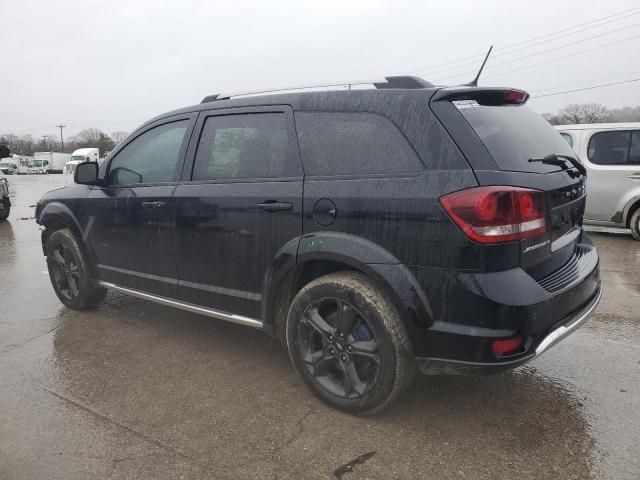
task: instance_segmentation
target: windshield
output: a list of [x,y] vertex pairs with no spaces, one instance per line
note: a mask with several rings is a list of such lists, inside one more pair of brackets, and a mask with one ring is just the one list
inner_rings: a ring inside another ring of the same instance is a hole
[[0,162],[0,167],[9,168],[13,167],[14,165],[10,163],[8,163]]
[[43,160],[33,160],[32,162],[32,166],[37,167],[41,167],[42,165]]
[[497,164],[499,168],[503,170],[545,173],[561,169],[557,166],[540,163],[529,163],[528,160],[533,157],[543,157],[552,153],[575,156],[574,152],[553,127],[542,117],[526,106],[478,106],[471,108],[460,108],[459,110],[481,140]]
[[71,158],[71,160],[78,160],[83,161],[85,160],[85,156],[81,155],[73,155]]

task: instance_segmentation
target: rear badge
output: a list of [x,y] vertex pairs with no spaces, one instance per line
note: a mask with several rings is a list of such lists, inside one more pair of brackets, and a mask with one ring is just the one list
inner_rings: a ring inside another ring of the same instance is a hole
[[476,100],[468,99],[470,100],[456,100],[452,102],[458,109],[462,109],[469,108],[478,107],[480,106]]
[[550,244],[550,240],[547,240],[543,242],[538,244],[527,247],[523,252],[523,253],[527,253],[544,247],[549,244]]

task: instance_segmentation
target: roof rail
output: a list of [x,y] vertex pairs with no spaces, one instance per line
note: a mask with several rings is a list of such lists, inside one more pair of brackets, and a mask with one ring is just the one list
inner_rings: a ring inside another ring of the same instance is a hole
[[217,94],[206,96],[200,103],[207,103],[219,100],[229,99],[235,97],[256,95],[263,94],[271,94],[291,91],[311,89],[324,89],[338,87],[346,87],[350,90],[352,86],[368,85],[372,85],[377,89],[416,89],[432,87],[432,84],[419,77],[413,76],[389,76],[382,79],[378,79],[358,81],[352,81],[294,86],[275,88],[264,90],[259,90]]

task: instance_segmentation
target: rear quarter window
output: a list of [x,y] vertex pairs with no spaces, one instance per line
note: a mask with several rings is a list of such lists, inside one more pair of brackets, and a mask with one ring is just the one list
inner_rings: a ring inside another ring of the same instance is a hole
[[566,141],[569,146],[573,148],[573,139],[570,134],[566,133],[560,133],[561,137]]
[[313,176],[358,175],[393,173],[408,173],[421,172],[424,168],[416,153],[396,126],[382,115],[370,113],[310,112],[296,112],[295,116],[296,126],[305,174]]

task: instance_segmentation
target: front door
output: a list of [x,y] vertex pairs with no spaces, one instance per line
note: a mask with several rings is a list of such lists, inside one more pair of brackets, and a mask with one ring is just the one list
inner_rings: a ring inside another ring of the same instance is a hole
[[91,190],[85,214],[85,231],[95,258],[97,274],[101,280],[150,293],[171,297],[177,294],[177,271],[173,254],[172,231],[174,224],[174,215],[171,197],[177,183],[193,122],[191,118],[182,117],[168,123],[153,126],[135,137],[116,153],[107,167],[103,186]]
[[293,123],[292,113],[288,107],[263,107],[255,109],[228,109],[201,113],[196,126],[198,145],[190,147],[182,182],[177,186],[173,199],[176,211],[175,249],[179,278],[179,297],[184,301],[232,313],[259,319],[265,273],[279,250],[290,241],[297,241],[302,232],[302,173]]
[[640,130],[632,131],[602,131],[593,133],[584,146],[590,172],[587,182],[587,193],[586,220],[620,224],[623,220],[623,209],[630,198],[637,195],[640,191]]

